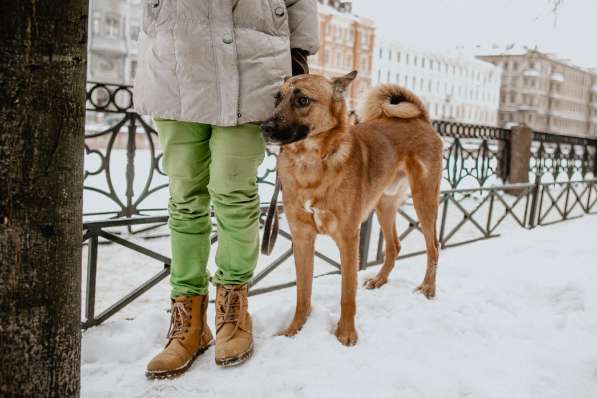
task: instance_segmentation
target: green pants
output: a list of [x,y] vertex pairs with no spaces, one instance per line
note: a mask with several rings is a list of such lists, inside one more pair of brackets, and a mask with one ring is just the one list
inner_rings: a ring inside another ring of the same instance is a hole
[[243,284],[252,278],[259,252],[259,200],[256,180],[257,168],[264,158],[264,144],[258,125],[248,124],[232,127],[220,127],[197,123],[156,119],[163,155],[164,170],[169,177],[170,200],[168,205],[172,258],[170,282],[171,286],[171,297],[186,295],[207,295],[209,275],[207,267],[211,243],[210,199],[213,204],[217,223],[218,245],[215,259],[217,268],[213,281],[218,284]]

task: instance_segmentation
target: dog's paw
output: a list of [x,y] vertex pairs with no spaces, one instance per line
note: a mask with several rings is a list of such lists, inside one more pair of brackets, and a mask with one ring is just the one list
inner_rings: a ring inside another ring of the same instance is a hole
[[418,287],[417,287],[415,291],[420,293],[424,295],[428,299],[435,297],[436,292],[436,288],[434,284],[433,285],[429,284],[422,284]]
[[368,289],[374,289],[379,288],[385,284],[387,283],[387,277],[384,277],[377,275],[375,277],[369,278],[365,281],[363,286]]
[[353,346],[357,343],[358,337],[355,327],[343,327],[339,325],[336,330],[335,335],[340,343],[346,346]]
[[291,337],[296,335],[301,329],[300,327],[296,327],[291,325],[285,329],[281,330],[274,335],[279,336]]
[[288,327],[276,333],[276,336],[282,336],[291,337],[295,335],[301,330],[305,323],[305,321],[299,322],[293,321]]

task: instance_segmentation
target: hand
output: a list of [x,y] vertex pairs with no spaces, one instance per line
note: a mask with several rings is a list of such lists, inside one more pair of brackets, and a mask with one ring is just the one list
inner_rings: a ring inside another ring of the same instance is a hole
[[302,74],[309,74],[309,69],[307,61],[307,58],[309,54],[308,52],[299,48],[291,48],[292,70],[292,75],[294,76]]

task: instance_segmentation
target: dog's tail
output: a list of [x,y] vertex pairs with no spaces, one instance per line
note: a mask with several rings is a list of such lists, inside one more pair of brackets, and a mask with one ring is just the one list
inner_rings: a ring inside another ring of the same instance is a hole
[[429,121],[428,111],[422,101],[411,91],[401,86],[394,84],[382,84],[373,88],[368,94],[365,100],[362,111],[363,121],[371,120],[381,117],[408,119],[420,117],[424,118]]

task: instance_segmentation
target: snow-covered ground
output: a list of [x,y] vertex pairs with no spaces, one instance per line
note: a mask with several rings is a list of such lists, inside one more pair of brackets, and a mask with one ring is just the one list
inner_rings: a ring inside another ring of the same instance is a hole
[[[198,359],[188,373],[173,381],[147,381],[144,376],[144,366],[162,346],[168,325],[168,285],[162,283],[102,325],[83,332],[82,354],[82,395],[86,397],[307,397],[554,397],[595,398],[597,393],[597,215],[531,230],[512,228],[498,238],[446,250],[441,253],[437,297],[432,301],[412,292],[424,274],[424,256],[399,260],[389,283],[378,291],[358,290],[358,323],[359,343],[353,348],[342,347],[335,339],[333,330],[339,315],[339,275],[315,279],[312,315],[303,330],[295,338],[273,337],[274,333],[289,322],[293,310],[295,293],[294,288],[250,298],[250,309],[253,315],[256,353],[250,361],[238,368],[220,369],[214,365],[212,348]],[[124,282],[134,285],[127,274],[112,266],[101,292],[116,299]],[[360,282],[377,272],[375,267],[359,274]],[[213,321],[213,309],[210,305],[208,318]]]

